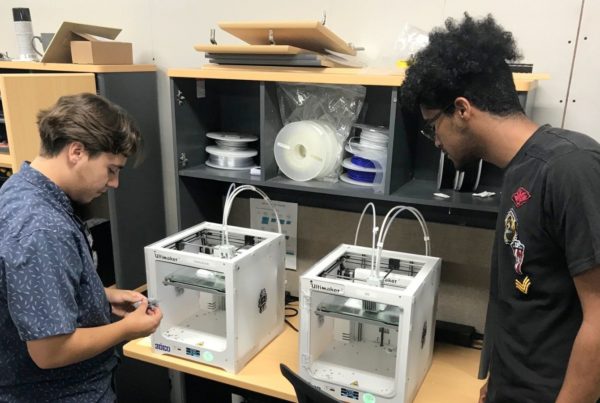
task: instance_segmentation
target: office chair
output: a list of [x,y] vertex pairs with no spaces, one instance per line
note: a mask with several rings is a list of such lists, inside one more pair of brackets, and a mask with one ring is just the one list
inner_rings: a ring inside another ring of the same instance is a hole
[[299,403],[338,403],[340,402],[328,394],[320,390],[308,383],[284,364],[280,362],[280,368],[281,372],[292,385],[294,388]]

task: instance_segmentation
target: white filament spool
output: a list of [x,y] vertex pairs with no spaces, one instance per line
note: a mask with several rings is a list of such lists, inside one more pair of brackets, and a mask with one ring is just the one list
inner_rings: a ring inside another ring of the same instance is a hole
[[209,155],[209,159],[205,162],[207,166],[214,168],[232,170],[248,170],[256,166],[252,158],[258,154],[257,150],[250,149],[244,150],[232,150],[222,149],[216,146],[207,146],[206,151]]
[[304,120],[287,124],[280,131],[275,140],[274,153],[277,164],[281,171],[292,180],[301,181],[306,181],[331,174],[335,169],[342,150],[341,144],[337,140],[335,128],[326,122]]
[[361,129],[359,143],[363,148],[375,150],[387,150],[389,139],[389,130],[385,128],[381,127],[373,126],[365,124],[354,124],[354,127]]

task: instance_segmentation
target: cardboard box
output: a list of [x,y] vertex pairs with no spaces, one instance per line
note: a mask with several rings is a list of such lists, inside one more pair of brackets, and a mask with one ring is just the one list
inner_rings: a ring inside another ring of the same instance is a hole
[[[63,22],[50,43],[41,61],[43,63],[73,63],[114,64],[132,64],[132,50],[131,43],[117,42],[111,41],[116,38],[121,31],[121,29],[69,22]],[[83,55],[82,50],[77,56],[77,60],[92,60],[75,62],[72,58],[71,42],[83,42],[74,46],[77,48],[82,47],[88,47],[92,58],[80,59],[78,55]],[[114,53],[109,60],[101,56]],[[125,54],[125,47],[128,47],[128,55]],[[97,38],[104,38],[110,41],[100,40]]]
[[120,64],[133,64],[132,47],[132,43],[99,40],[91,35],[80,33],[75,33],[81,40],[70,41],[71,55],[72,63],[77,64],[113,65]]

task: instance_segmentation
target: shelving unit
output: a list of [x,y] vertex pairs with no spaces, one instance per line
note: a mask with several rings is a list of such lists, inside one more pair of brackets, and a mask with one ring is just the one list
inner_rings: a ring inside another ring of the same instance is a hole
[[117,190],[109,190],[106,195],[98,198],[84,209],[84,218],[96,217],[110,220],[110,228],[115,282],[118,288],[134,289],[146,283],[145,277],[144,246],[163,238],[166,232],[165,224],[160,139],[158,128],[158,111],[155,67],[151,65],[85,65],[9,61],[0,63],[0,91],[9,146],[8,153],[0,153],[0,166],[10,167],[16,173],[23,161],[31,161],[39,152],[39,136],[36,121],[37,112],[54,104],[60,96],[82,92],[93,92],[103,96],[126,109],[136,120],[142,133],[144,143],[142,160],[137,166],[133,166],[133,158],[128,162],[128,166],[120,172],[120,184]]
[[[439,152],[430,141],[417,134],[421,117],[402,112],[398,102],[399,92],[404,77],[401,72],[387,72],[370,69],[253,67],[247,66],[207,66],[196,69],[172,69],[168,71],[171,81],[178,180],[178,215],[180,229],[206,219],[217,219],[221,209],[220,198],[229,182],[248,183],[266,188],[272,196],[281,200],[296,201],[317,206],[352,210],[357,203],[363,206],[368,199],[382,203],[407,204],[422,206],[429,217],[441,221],[487,227],[494,226],[499,198],[476,199],[470,193],[444,190],[451,198],[443,199],[435,197]],[[279,112],[277,93],[277,82],[288,82],[314,84],[363,85],[367,91],[359,123],[388,127],[390,134],[384,189],[383,193],[374,193],[371,189],[340,182],[334,183],[314,181],[296,182],[279,173],[273,154],[273,143],[283,125]],[[247,171],[230,171],[211,168],[204,165],[207,155],[204,149],[209,143],[205,136],[208,131],[229,131],[256,134],[260,137],[259,155],[261,176],[251,176]],[[530,109],[531,95],[538,79],[546,79],[547,75],[514,73],[515,84],[525,109]],[[486,190],[500,192],[501,176],[496,168],[486,166],[481,182]],[[216,191],[214,196],[201,189]]]

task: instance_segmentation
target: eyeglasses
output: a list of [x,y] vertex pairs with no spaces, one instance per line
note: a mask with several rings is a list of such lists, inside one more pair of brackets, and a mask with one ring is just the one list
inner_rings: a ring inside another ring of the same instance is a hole
[[438,119],[451,108],[455,105],[452,103],[447,106],[441,110],[434,116],[424,122],[424,125],[420,132],[424,136],[428,139],[435,142],[436,135],[436,131],[435,124]]

